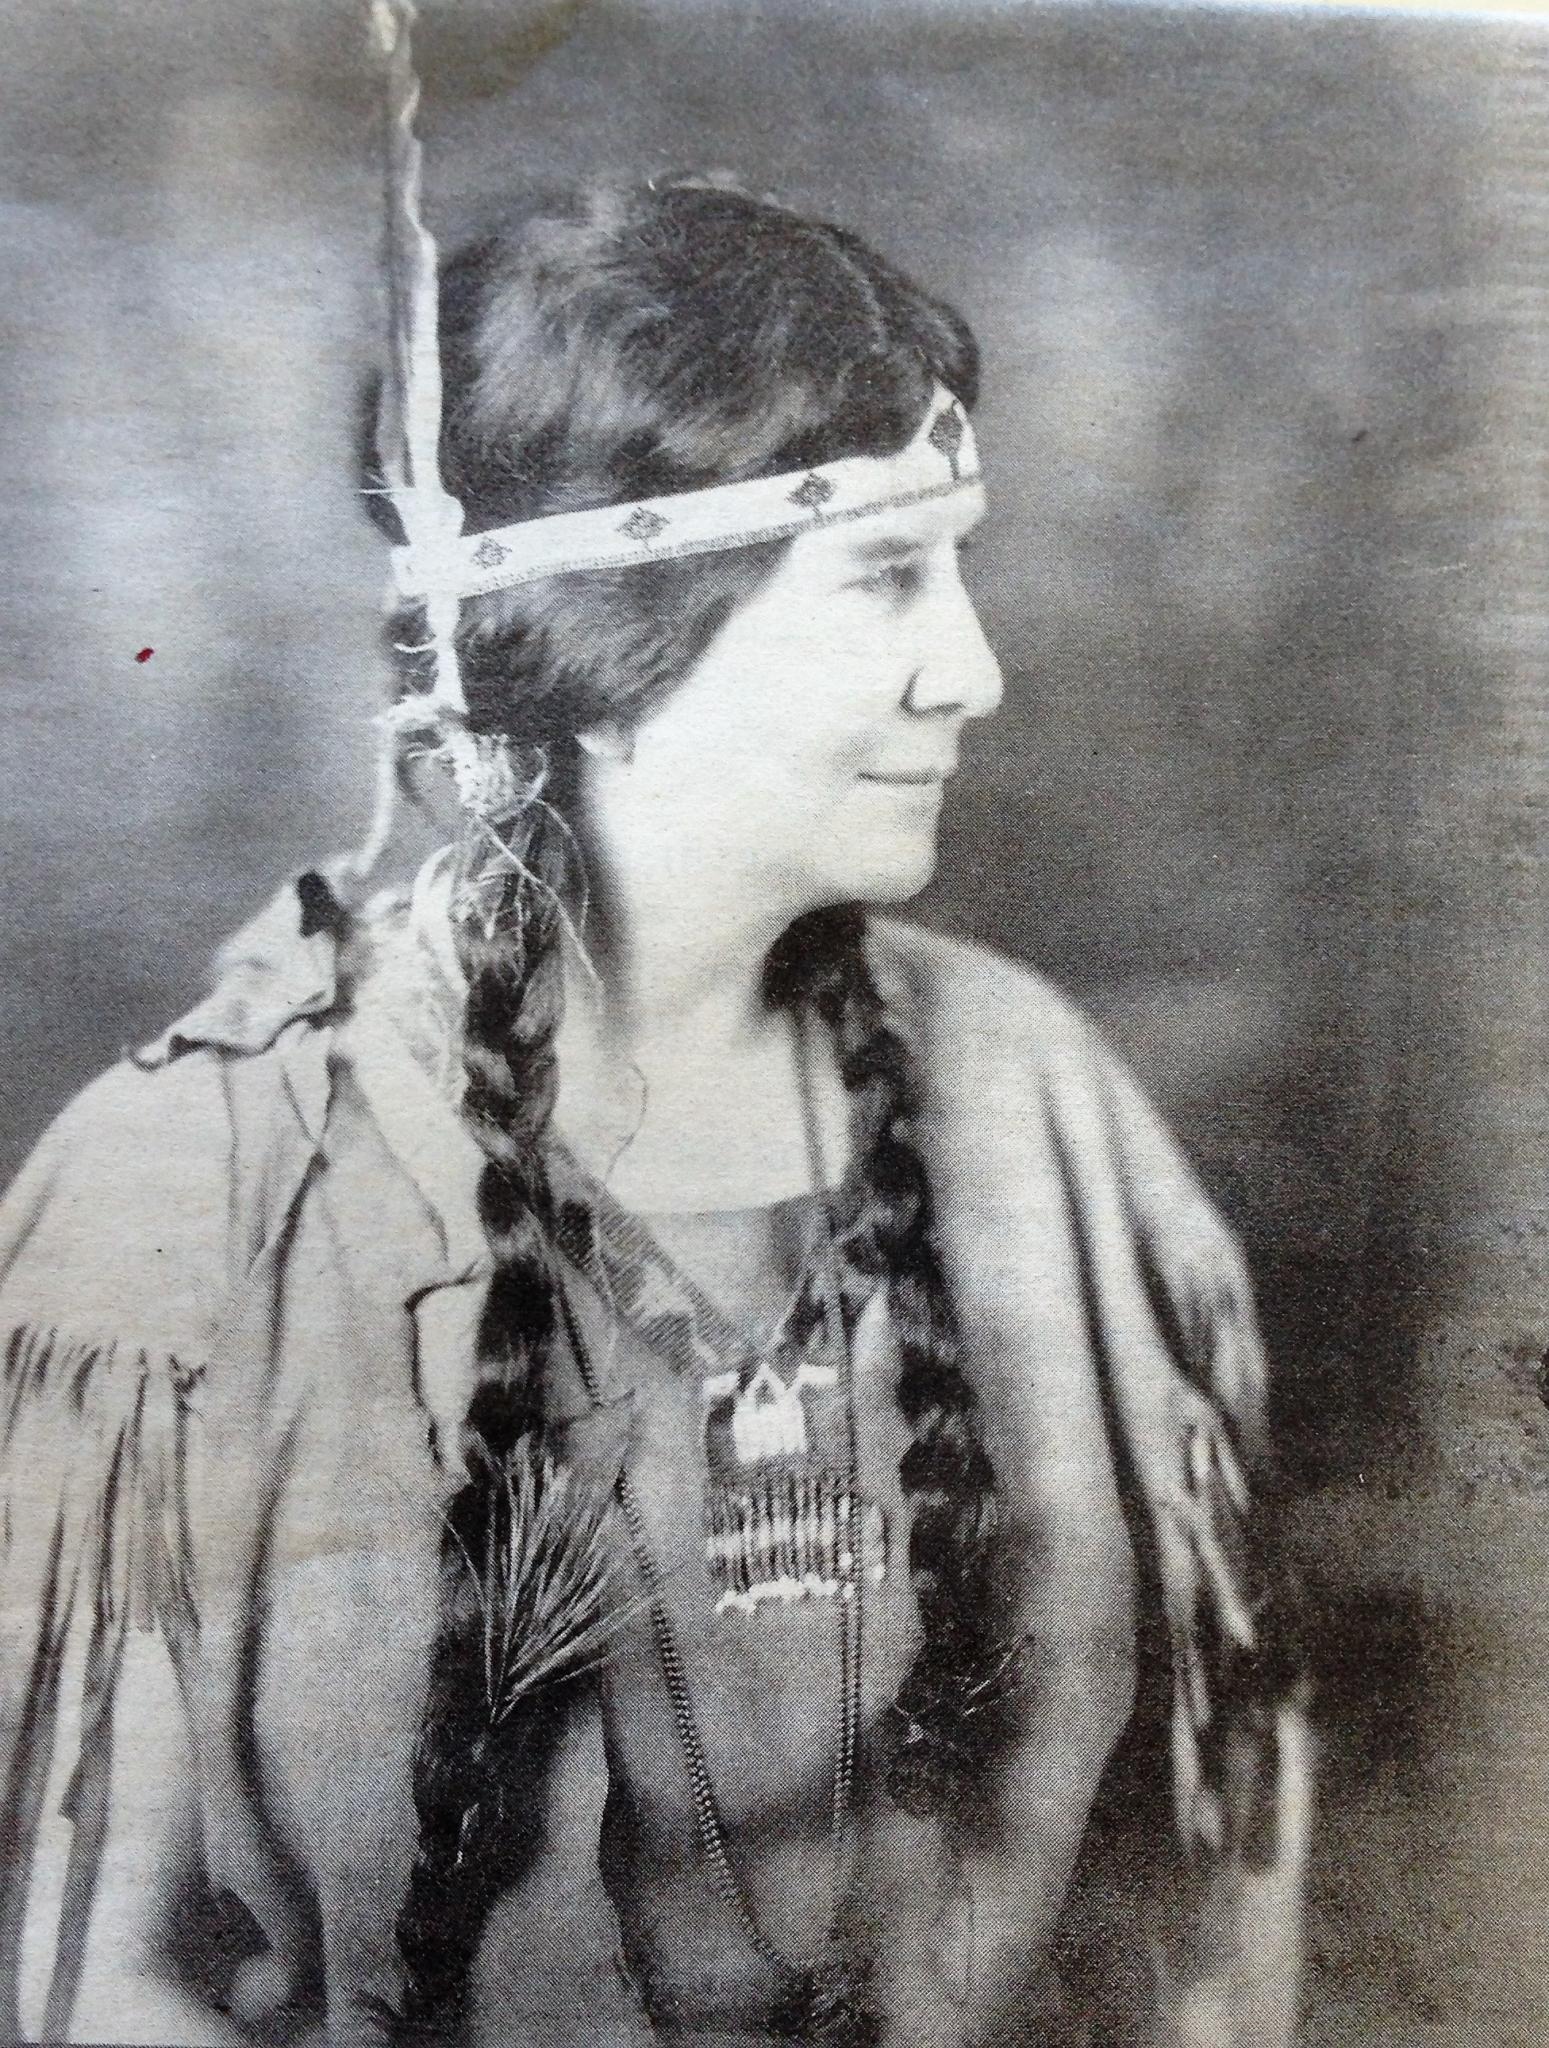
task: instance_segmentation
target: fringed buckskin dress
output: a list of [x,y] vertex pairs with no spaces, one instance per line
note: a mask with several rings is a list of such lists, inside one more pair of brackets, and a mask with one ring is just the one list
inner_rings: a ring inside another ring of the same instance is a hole
[[[741,1885],[771,1941],[797,1955],[819,1943],[830,1911],[829,1806],[839,1699],[837,1556],[853,1547],[864,1594],[851,1921],[887,2044],[1024,2042],[1274,2048],[1293,2039],[1307,1801],[1305,1728],[1266,1601],[1248,1491],[1261,1454],[1263,1366],[1239,1254],[1133,1081],[1076,1012],[1035,975],[985,951],[879,919],[867,942],[888,1009],[917,1063],[937,1232],[1001,1504],[997,1596],[1019,1656],[1014,1731],[970,1827],[900,1813],[864,1770],[917,1643],[886,1304],[847,1282],[829,1304],[813,1278],[826,1205],[842,1249],[845,1184],[765,1212],[631,1217],[555,1143],[560,1239],[588,1370],[559,1368],[544,1396],[559,1455],[606,1490],[629,1473]],[[215,992],[168,1033],[86,1089],[47,1133],[0,1213],[3,1881],[0,1885],[0,2037],[87,2041],[381,2043],[404,2004],[397,1927],[417,1847],[413,1770],[439,1609],[443,1508],[464,1477],[457,1453],[488,1256],[474,1201],[481,1156],[459,1118],[455,967],[404,901],[340,925],[306,877],[227,948]],[[764,2043],[778,1988],[711,1869],[647,1602],[624,1607],[600,1669],[570,1683],[544,1729],[521,1866],[487,1918],[471,1966],[464,2035],[471,2043]],[[836,1342],[844,1343],[856,1422],[854,1493],[839,1531]],[[620,1583],[635,1568],[620,1526]]]

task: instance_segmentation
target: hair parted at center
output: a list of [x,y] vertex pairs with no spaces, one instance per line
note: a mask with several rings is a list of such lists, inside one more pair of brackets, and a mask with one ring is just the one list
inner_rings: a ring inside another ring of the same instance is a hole
[[[971,408],[978,390],[977,346],[962,319],[850,234],[714,180],[684,179],[587,190],[525,211],[471,241],[441,266],[442,474],[471,531],[902,449],[917,430],[938,382]],[[544,1146],[556,1094],[556,1039],[563,1004],[562,920],[584,884],[565,814],[581,732],[608,721],[627,730],[674,690],[729,616],[774,569],[789,542],[776,541],[699,557],[556,577],[464,601],[456,641],[472,730],[508,737],[529,800],[498,828],[467,835],[455,936],[467,983],[464,1113],[485,1154],[478,1201],[494,1258],[462,1448],[470,1475],[449,1508],[447,1598],[419,1765],[421,1856],[401,1928],[417,2009],[456,2007],[504,1849],[468,1838],[470,1774],[501,1772],[460,1689],[476,1685],[476,1617],[459,1586],[458,1555],[481,1555],[510,1461],[540,1424],[546,1367],[559,1327]],[[912,1436],[900,1473],[912,1516],[908,1559],[922,1624],[922,1647],[897,1699],[887,1791],[911,1810],[940,1810],[981,1772],[996,1717],[973,1711],[977,1679],[993,1659],[988,1551],[995,1502],[934,1232],[929,1183],[911,1132],[917,1094],[906,1049],[890,1024],[868,962],[864,910],[842,905],[801,918],[776,947],[766,977],[770,1001],[802,1010],[830,1033],[850,1104],[861,1222],[845,1235],[845,1254],[886,1286],[901,1359],[895,1394]],[[412,690],[419,631],[410,605],[389,626]],[[493,1786],[471,1805],[488,1818],[511,1810]],[[390,499],[366,499],[390,530]]]

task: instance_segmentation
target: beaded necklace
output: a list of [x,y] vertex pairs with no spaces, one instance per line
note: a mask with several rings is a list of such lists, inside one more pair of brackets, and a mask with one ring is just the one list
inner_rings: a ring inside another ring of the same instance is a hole
[[[808,1158],[822,1228],[816,1277],[822,1292],[823,1325],[830,1335],[842,1404],[841,1481],[830,1504],[841,1537],[833,1552],[840,1627],[841,1705],[835,1752],[829,1836],[833,1875],[828,1934],[822,1954],[794,1956],[775,1943],[762,1928],[734,1862],[716,1789],[707,1762],[688,1680],[627,1462],[619,1470],[616,1494],[647,1603],[652,1636],[690,1784],[700,1848],[722,1898],[754,1951],[783,1975],[802,2006],[812,2012],[845,2002],[851,1970],[840,1944],[841,1921],[853,1868],[852,1800],[859,1742],[863,1629],[863,1583],[853,1365],[833,1213],[825,1187],[808,1048],[804,1033],[797,1029],[797,1057]],[[587,1397],[596,1408],[603,1404],[603,1389],[563,1278],[557,1289],[564,1326]]]

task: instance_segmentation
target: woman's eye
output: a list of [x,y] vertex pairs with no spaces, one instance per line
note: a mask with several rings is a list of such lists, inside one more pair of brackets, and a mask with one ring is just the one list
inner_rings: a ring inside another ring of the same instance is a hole
[[859,587],[889,597],[905,597],[913,595],[919,588],[924,575],[920,564],[910,561],[901,561],[887,564],[862,580]]

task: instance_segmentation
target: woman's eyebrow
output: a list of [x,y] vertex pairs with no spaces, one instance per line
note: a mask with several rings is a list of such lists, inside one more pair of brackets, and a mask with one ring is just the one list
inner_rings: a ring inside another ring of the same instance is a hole
[[982,509],[960,532],[952,533],[938,531],[910,534],[888,533],[851,539],[846,549],[853,562],[863,565],[877,565],[904,560],[926,553],[943,539],[951,539],[959,546],[980,527],[983,517]]
[[858,538],[849,542],[847,551],[855,562],[863,564],[878,564],[905,559],[926,552],[940,536],[933,535],[884,535],[867,538]]

